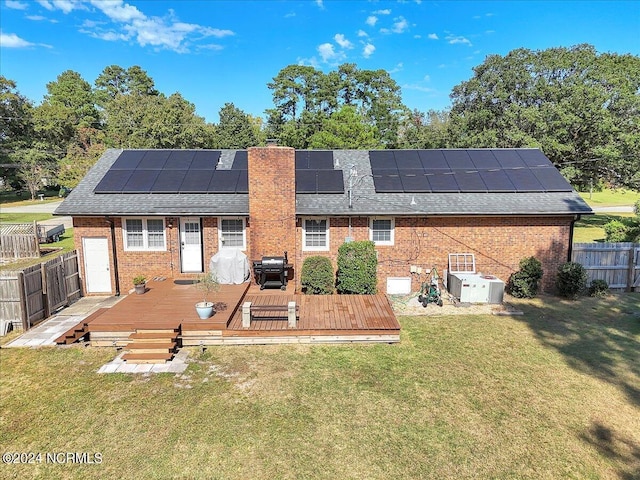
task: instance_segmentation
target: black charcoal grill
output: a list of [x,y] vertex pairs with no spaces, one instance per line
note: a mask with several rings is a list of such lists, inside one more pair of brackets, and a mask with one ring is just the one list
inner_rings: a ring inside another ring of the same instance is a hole
[[288,262],[286,250],[283,257],[271,256],[263,256],[261,261],[253,261],[253,266],[256,282],[260,285],[260,289],[271,288],[279,288],[284,291],[287,285],[288,273],[292,266]]

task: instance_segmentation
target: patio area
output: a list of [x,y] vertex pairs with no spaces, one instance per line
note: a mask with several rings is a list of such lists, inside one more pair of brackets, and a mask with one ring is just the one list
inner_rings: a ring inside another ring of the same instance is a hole
[[[336,295],[314,296],[296,294],[291,283],[286,291],[274,290],[260,290],[256,284],[224,285],[211,298],[215,305],[215,314],[205,321],[198,318],[194,307],[195,303],[202,300],[202,294],[187,282],[169,279],[160,279],[148,283],[146,293],[142,295],[129,295],[112,307],[104,310],[88,324],[89,338],[93,346],[128,346],[131,335],[141,330],[148,332],[171,332],[182,346],[193,346],[237,344],[320,343],[384,342],[390,343],[399,342],[400,327],[386,295]],[[296,327],[288,327],[287,314],[256,312],[248,328],[242,327],[242,304],[249,301],[255,306],[275,306],[276,310],[293,301],[298,308]]]

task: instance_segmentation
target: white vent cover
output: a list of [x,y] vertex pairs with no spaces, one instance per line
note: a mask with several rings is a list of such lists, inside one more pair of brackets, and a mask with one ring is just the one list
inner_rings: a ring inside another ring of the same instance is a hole
[[449,274],[470,273],[476,273],[476,269],[475,258],[474,254],[470,253],[451,253],[448,255],[449,259]]

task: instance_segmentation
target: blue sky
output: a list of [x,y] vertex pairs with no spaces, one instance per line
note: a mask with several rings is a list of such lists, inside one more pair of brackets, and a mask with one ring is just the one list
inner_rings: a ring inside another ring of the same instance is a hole
[[601,52],[640,54],[640,1],[448,1],[402,0],[395,1],[339,0],[173,1],[101,0],[0,0],[0,74],[16,82],[19,91],[38,105],[46,93],[46,84],[68,69],[79,72],[91,85],[105,67],[113,64],[126,68],[138,64],[154,79],[157,89],[167,95],[177,91],[196,106],[196,112],[210,122],[218,122],[218,110],[228,101],[250,114],[264,117],[264,110],[274,105],[267,84],[285,65],[309,64],[327,72],[346,62],[356,63],[360,69],[385,69],[400,86],[405,105],[423,111],[448,108],[451,88],[472,76],[472,68],[482,63],[488,54],[504,55],[516,48],[540,49],[589,43]]

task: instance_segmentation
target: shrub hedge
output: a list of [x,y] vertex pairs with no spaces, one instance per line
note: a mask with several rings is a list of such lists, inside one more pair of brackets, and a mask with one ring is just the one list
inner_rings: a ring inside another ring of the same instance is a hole
[[374,242],[370,241],[355,241],[346,243],[339,248],[337,262],[338,266],[337,279],[337,289],[339,293],[348,294],[375,294],[377,290],[377,257]]
[[334,274],[333,267],[329,258],[321,256],[313,256],[305,259],[303,263],[301,275],[301,283],[303,292],[307,294],[329,294],[333,293],[334,287]]

